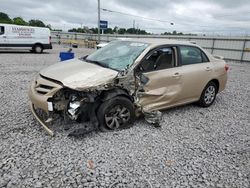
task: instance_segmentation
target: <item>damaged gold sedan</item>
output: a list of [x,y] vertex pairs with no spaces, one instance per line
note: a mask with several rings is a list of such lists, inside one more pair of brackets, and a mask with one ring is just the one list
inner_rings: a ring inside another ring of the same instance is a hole
[[[187,42],[174,41],[161,39],[129,39],[114,41],[90,55],[82,58],[70,60],[53,65],[41,71],[32,84],[29,91],[32,112],[41,125],[47,130],[50,135],[55,134],[52,130],[48,128],[47,124],[53,121],[54,114],[59,114],[63,117],[71,120],[80,122],[85,121],[90,121],[94,129],[99,129],[103,131],[119,129],[131,126],[135,118],[142,114],[148,122],[156,125],[160,123],[161,119],[161,114],[159,110],[195,102],[204,107],[210,106],[214,101],[218,93],[225,89],[227,78],[227,73],[228,67],[222,58],[215,57],[210,54],[197,45]],[[37,110],[42,110],[48,114],[47,119],[43,119],[38,115]]]

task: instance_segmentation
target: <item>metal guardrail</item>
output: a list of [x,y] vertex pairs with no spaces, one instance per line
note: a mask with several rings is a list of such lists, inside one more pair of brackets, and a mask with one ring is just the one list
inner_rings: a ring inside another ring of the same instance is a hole
[[[105,34],[100,37],[101,42],[108,42],[118,38],[150,38],[169,39],[189,41],[195,42],[214,55],[218,55],[223,56],[226,60],[230,60],[242,62],[250,62],[250,37],[240,37],[210,36],[197,36],[175,35],[129,35],[109,34]],[[81,44],[85,44],[91,43],[92,48],[94,44],[98,39],[98,35],[96,34],[79,33],[67,32],[52,32],[52,42],[60,44],[66,41],[77,41]]]

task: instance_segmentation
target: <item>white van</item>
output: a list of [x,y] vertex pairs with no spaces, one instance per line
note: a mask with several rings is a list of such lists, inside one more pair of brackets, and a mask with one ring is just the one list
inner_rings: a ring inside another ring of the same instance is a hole
[[52,49],[51,38],[51,34],[49,29],[47,28],[38,27],[24,26],[8,24],[1,24],[0,22],[0,48],[20,48],[29,49],[33,52],[37,53],[41,53],[46,49]]

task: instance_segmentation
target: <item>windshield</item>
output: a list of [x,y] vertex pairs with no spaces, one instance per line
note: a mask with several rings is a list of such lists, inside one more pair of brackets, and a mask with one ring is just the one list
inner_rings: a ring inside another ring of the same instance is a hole
[[93,53],[93,54],[89,55],[86,59],[87,62],[92,62],[101,65],[101,66],[113,69],[120,71],[125,70],[127,66],[130,66],[141,53],[148,47],[147,43],[136,42],[126,41],[113,41],[115,42],[110,42],[109,44],[98,50]]

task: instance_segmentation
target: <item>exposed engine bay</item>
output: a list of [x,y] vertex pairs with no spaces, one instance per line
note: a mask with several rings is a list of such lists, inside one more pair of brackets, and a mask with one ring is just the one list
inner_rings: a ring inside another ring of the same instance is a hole
[[73,90],[69,88],[63,88],[56,92],[52,97],[48,99],[48,118],[44,121],[45,127],[47,123],[52,123],[56,115],[60,114],[63,118],[65,122],[65,129],[70,129],[70,121],[81,123],[85,122],[90,121],[92,126],[87,129],[83,128],[74,131],[69,134],[72,135],[80,135],[99,129],[99,123],[97,115],[98,107],[104,102],[116,97],[120,96],[128,98],[132,102],[134,106],[137,117],[144,114],[146,121],[151,124],[158,126],[161,120],[161,113],[158,111],[143,110],[139,103],[139,99],[137,98],[139,90],[142,91],[143,85],[147,83],[147,78],[143,77],[142,82],[140,76],[134,77],[134,75],[129,75],[125,72],[120,72],[112,84],[108,84],[92,88],[87,91],[81,91]]

